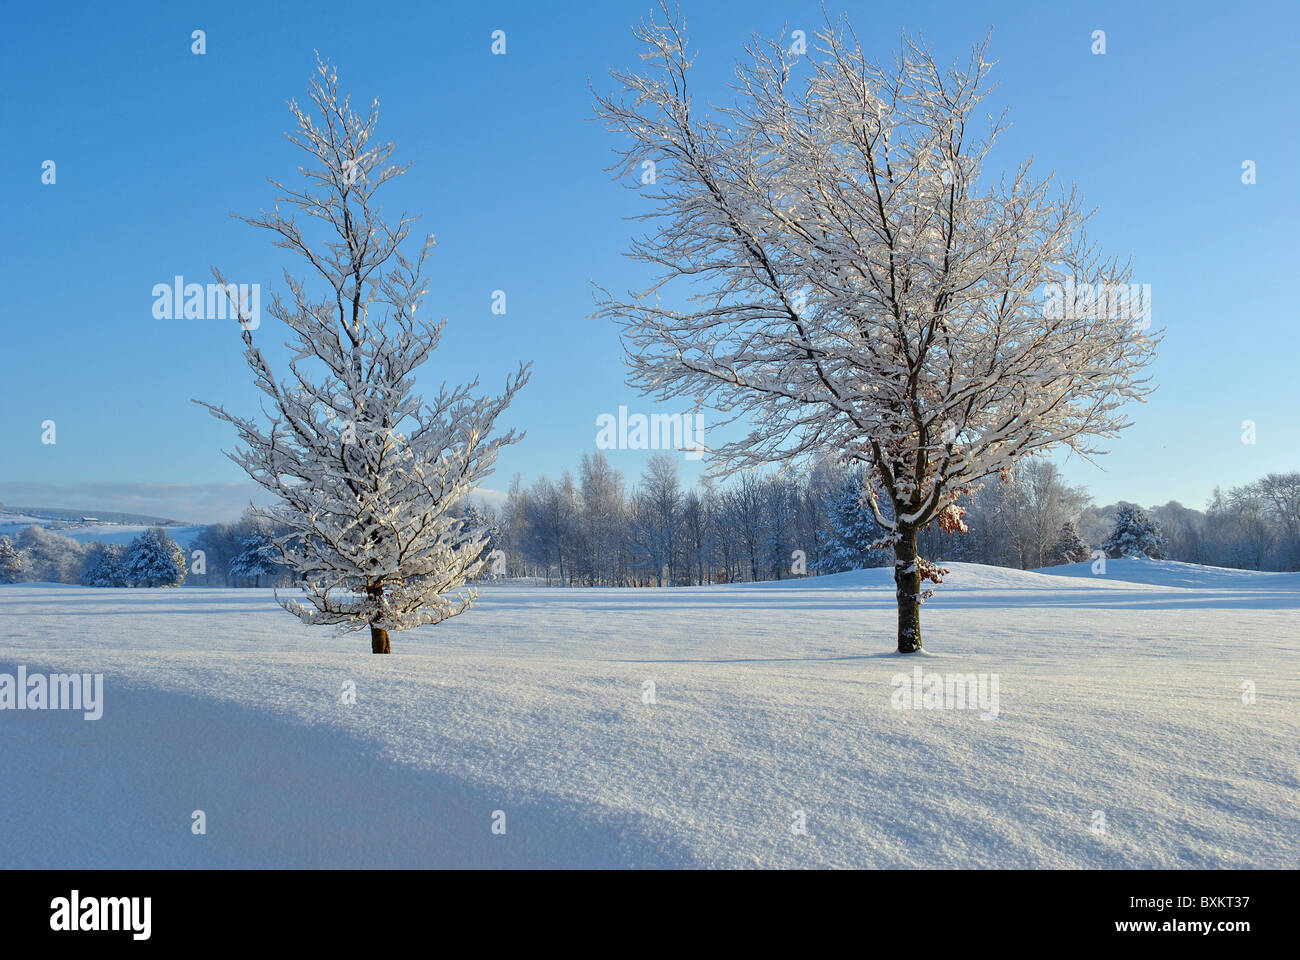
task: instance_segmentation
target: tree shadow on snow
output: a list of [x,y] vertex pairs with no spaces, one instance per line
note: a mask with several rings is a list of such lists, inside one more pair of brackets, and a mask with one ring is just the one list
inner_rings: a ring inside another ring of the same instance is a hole
[[[0,868],[30,868],[671,867],[694,865],[690,852],[651,821],[609,811],[599,806],[490,789],[437,771],[417,769],[378,755],[375,744],[333,727],[292,722],[269,712],[231,703],[148,689],[122,689],[106,676],[103,718],[87,722],[79,712],[4,711],[0,724]],[[192,813],[200,809],[206,816],[206,835],[192,833]],[[492,833],[493,812],[505,811],[505,835]]]

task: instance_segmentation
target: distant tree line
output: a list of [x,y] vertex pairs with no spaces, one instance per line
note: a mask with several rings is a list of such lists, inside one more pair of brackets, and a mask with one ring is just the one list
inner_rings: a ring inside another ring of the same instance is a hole
[[[468,506],[461,515],[467,529],[488,529],[492,576],[534,578],[551,585],[655,586],[767,581],[891,564],[893,554],[872,548],[881,533],[863,499],[863,473],[822,461],[802,476],[741,474],[726,485],[683,485],[673,455],[655,454],[634,486],[597,451],[583,456],[576,477],[566,470],[556,482],[542,476],[526,489],[517,475],[497,508]],[[928,529],[919,535],[924,556],[1033,570],[1088,559],[1101,552],[1110,557],[1136,555],[1252,570],[1300,571],[1300,472],[1270,474],[1250,484],[1215,492],[1204,512],[1173,502],[1148,509],[1126,502],[1095,508],[1085,490],[1065,483],[1052,463],[1031,460],[1006,478],[990,478],[964,504],[965,533]],[[0,536],[0,582],[49,581],[99,586],[288,586],[294,582],[271,543],[283,533],[249,510],[237,522],[206,525],[184,551],[160,528],[149,529],[128,545],[81,543],[37,525],[26,527],[13,542]]]
[[148,528],[127,545],[93,541],[82,543],[36,524],[24,528],[13,541],[0,535],[0,582],[59,582],[101,587],[163,587],[180,586],[186,581],[186,552],[160,527]]
[[[566,470],[557,482],[543,476],[526,489],[516,476],[502,505],[486,512],[500,574],[568,585],[653,586],[773,580],[888,564],[893,555],[871,547],[882,534],[863,500],[863,473],[822,461],[802,476],[741,474],[728,484],[685,487],[678,478],[676,459],[668,454],[655,455],[635,487],[598,452],[583,455],[576,476]],[[1133,555],[1258,570],[1300,570],[1300,473],[1271,474],[1254,483],[1215,494],[1205,512],[1173,502],[1147,510],[1127,502],[1096,508],[1085,490],[1065,483],[1053,463],[1031,459],[1009,475],[986,480],[963,506],[964,532],[930,528],[919,534],[921,554],[949,560],[1031,569],[1087,560],[1098,550],[1112,557]]]
[[202,573],[191,573],[191,582],[196,585],[230,587],[234,586],[275,587],[291,585],[293,579],[288,569],[277,562],[273,539],[287,532],[277,529],[249,508],[238,521],[213,524],[204,527],[190,544],[190,551],[202,551],[204,569]]

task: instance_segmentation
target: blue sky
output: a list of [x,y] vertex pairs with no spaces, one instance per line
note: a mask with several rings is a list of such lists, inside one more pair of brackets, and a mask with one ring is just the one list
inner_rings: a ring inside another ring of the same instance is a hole
[[[381,100],[380,135],[415,165],[388,191],[387,209],[415,212],[438,238],[427,309],[449,319],[442,346],[424,370],[423,389],[479,375],[494,390],[520,359],[534,361],[534,377],[508,416],[528,437],[504,454],[490,486],[504,489],[511,474],[556,476],[594,446],[596,416],[619,408],[664,413],[626,386],[616,328],[592,318],[591,280],[616,288],[642,286],[648,275],[624,258],[638,192],[608,178],[612,138],[591,116],[588,78],[605,90],[610,66],[632,66],[639,51],[629,28],[651,9],[648,4],[219,3],[13,5],[0,34],[0,73],[5,150],[0,153],[6,295],[0,299],[0,502],[130,510],[200,521],[230,516],[247,495],[240,469],[221,455],[235,440],[229,428],[189,401],[194,396],[253,413],[257,401],[233,324],[152,318],[152,287],[175,276],[206,283],[215,264],[232,279],[280,290],[282,268],[305,272],[263,233],[227,215],[254,214],[274,198],[266,177],[293,178],[297,151],[283,139],[289,97],[304,99],[316,49],[335,62],[355,101]],[[853,4],[827,6],[847,10],[868,50],[890,57],[901,29],[920,30],[943,59],[965,53],[992,26],[997,106],[1007,105],[1013,122],[992,161],[1008,169],[1031,153],[1040,169],[1077,182],[1098,211],[1089,234],[1111,253],[1132,254],[1135,279],[1152,286],[1154,325],[1168,330],[1153,375],[1160,386],[1101,465],[1066,461],[1065,474],[1103,503],[1124,499],[1202,507],[1213,488],[1300,466],[1295,296],[1300,205],[1294,38],[1300,25],[1296,3],[1172,4],[917,3]],[[684,2],[688,32],[699,54],[697,90],[721,99],[729,70],[751,30],[767,35],[821,24],[818,3]],[[610,459],[632,479],[643,470],[646,453],[614,452]],[[283,338],[269,319],[257,333],[264,347]],[[490,54],[491,32],[506,30],[507,55]],[[206,55],[190,53],[194,29],[206,31]],[[507,292],[506,316],[490,311],[495,289]],[[1090,53],[1096,29],[1106,30],[1106,55]],[[1256,444],[1242,444],[1242,421],[1256,422]],[[1245,159],[1256,162],[1257,183],[1240,182]],[[56,444],[41,443],[44,420],[56,421]],[[57,163],[55,185],[40,182],[45,160]]]

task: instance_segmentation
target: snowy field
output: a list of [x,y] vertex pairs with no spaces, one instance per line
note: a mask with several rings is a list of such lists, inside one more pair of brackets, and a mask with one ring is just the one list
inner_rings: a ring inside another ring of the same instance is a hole
[[[474,610],[439,626],[394,635],[392,657],[371,656],[368,636],[307,628],[274,606],[270,590],[110,590],[35,584],[0,586],[0,671],[103,673],[103,719],[56,711],[0,711],[0,867],[218,866],[1223,867],[1295,868],[1300,857],[1297,792],[1300,787],[1300,574],[1256,574],[1150,561],[1111,561],[1103,577],[1084,564],[1035,573],[959,564],[922,613],[927,655],[893,655],[894,593],[885,569],[793,582],[664,590],[561,589],[488,584]],[[997,717],[969,709],[895,709],[893,676],[923,672],[997,675]],[[191,833],[192,811],[205,811],[207,834]],[[505,834],[493,834],[494,811],[505,812]],[[346,683],[355,683],[355,705],[341,702]]]

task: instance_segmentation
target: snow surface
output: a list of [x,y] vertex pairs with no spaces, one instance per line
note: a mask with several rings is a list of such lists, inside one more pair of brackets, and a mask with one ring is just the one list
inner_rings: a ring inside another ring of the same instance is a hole
[[[104,718],[50,712],[0,711],[0,867],[164,866],[1295,867],[1298,861],[1300,574],[1257,574],[1125,559],[1095,577],[1088,563],[1028,572],[957,563],[922,613],[928,654],[893,655],[894,591],[887,568],[782,583],[665,589],[552,589],[489,583],[475,609],[440,625],[394,634],[392,657],[370,656],[367,636],[306,627],[275,606],[270,590],[197,588],[140,590],[23,584],[0,587],[0,670],[103,672]],[[894,710],[891,677],[920,665],[925,672],[998,674],[1001,700],[996,720],[963,710]],[[191,834],[191,811],[206,812],[207,835]],[[494,810],[506,812],[506,835],[491,833]],[[344,681],[356,683],[356,705],[340,702]],[[641,702],[645,680],[654,681],[657,704]],[[806,815],[807,835],[791,832],[797,810]],[[1243,680],[1255,683],[1257,702],[1243,703]],[[1103,835],[1090,831],[1099,809],[1107,821]]]

